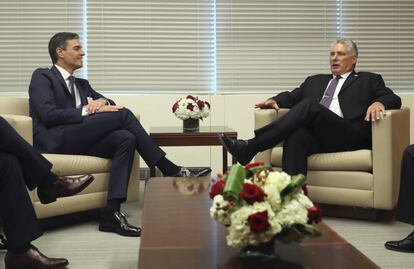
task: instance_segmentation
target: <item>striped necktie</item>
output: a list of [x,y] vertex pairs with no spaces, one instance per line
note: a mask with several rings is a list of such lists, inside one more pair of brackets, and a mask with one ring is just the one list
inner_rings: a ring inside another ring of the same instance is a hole
[[333,98],[339,79],[342,77],[339,75],[332,79],[331,79],[330,83],[323,96],[320,102],[320,104],[328,108],[329,108],[330,105],[333,99]]
[[72,98],[74,102],[75,106],[76,104],[75,87],[75,78],[74,76],[70,76],[68,77],[69,81],[69,89],[72,96]]

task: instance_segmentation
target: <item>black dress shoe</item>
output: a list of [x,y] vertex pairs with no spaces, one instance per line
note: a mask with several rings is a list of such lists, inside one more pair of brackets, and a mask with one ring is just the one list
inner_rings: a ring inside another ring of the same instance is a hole
[[5,259],[5,268],[8,269],[28,268],[45,269],[61,269],[66,267],[69,263],[67,259],[61,258],[50,258],[41,253],[36,247],[32,246],[31,248],[23,253],[15,253],[8,251],[5,256],[4,261]]
[[179,172],[172,176],[175,177],[200,177],[209,175],[211,172],[211,168],[207,167],[203,168],[194,168],[192,169],[184,167],[180,167],[180,168]]
[[121,212],[119,211],[115,211],[110,218],[106,218],[106,217],[101,218],[99,226],[99,230],[105,232],[112,232],[125,236],[132,236],[139,237],[141,234],[141,228],[130,225],[127,220],[125,215]]
[[405,238],[399,241],[389,241],[385,243],[385,247],[390,250],[402,252],[414,253],[414,231],[411,233]]
[[218,134],[222,144],[225,148],[240,164],[245,165],[249,163],[255,155],[250,154],[247,149],[247,141],[243,140],[236,140],[228,138],[224,133]]
[[38,197],[42,204],[46,204],[54,202],[57,198],[61,197],[65,197],[74,195],[80,192],[86,188],[94,179],[92,175],[82,175],[84,176],[72,177],[57,176],[57,180],[50,186],[46,186],[38,187],[37,190]]

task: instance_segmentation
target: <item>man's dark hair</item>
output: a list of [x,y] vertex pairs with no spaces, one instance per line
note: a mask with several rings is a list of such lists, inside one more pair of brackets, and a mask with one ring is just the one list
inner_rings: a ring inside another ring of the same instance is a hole
[[57,62],[58,58],[56,51],[57,48],[66,49],[68,40],[79,39],[79,35],[75,33],[67,32],[61,32],[56,34],[50,39],[48,47],[49,53],[49,54],[54,65]]

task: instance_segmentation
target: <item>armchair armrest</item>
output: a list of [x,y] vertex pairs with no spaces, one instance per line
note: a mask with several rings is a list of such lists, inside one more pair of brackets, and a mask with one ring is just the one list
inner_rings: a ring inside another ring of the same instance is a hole
[[379,121],[372,124],[372,148],[373,166],[374,188],[374,208],[378,208],[391,210],[396,204],[398,197],[400,182],[400,170],[402,155],[405,148],[409,145],[410,139],[410,110],[405,106],[397,110],[389,110],[385,111],[385,116]]
[[[261,128],[262,127],[266,125],[287,113],[290,109],[281,109],[277,110],[273,109],[257,109],[259,110],[255,110],[255,129]],[[259,152],[255,157],[255,161],[257,162],[261,162],[270,163],[271,161],[271,155],[272,149],[267,150],[262,152]]]
[[32,118],[28,116],[9,114],[0,114],[0,116],[4,118],[28,143],[32,145],[33,143],[33,135],[32,122]]
[[[277,119],[278,115],[278,111],[274,109],[258,109],[260,110],[255,110],[255,129],[256,129],[260,128]],[[258,162],[270,163],[271,161],[271,153],[272,149],[268,149],[268,150],[261,152],[258,153],[255,157],[255,161]]]

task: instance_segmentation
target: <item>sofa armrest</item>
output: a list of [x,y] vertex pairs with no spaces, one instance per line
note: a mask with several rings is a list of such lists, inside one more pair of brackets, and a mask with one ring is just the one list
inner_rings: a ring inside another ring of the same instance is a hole
[[409,145],[410,139],[410,110],[405,106],[397,110],[389,110],[385,111],[385,116],[379,121],[372,124],[372,144],[373,166],[374,188],[374,208],[386,209],[389,210],[393,209],[396,204],[398,197],[400,182],[400,170],[402,155],[405,148]]
[[32,118],[28,116],[9,114],[0,114],[0,116],[4,118],[28,143],[32,145],[33,143],[33,135],[32,122]]
[[132,111],[135,117],[139,120],[140,120],[140,114],[138,112]]
[[[259,110],[255,110],[255,129],[261,128],[262,127],[268,124],[278,118],[278,111],[274,109],[257,109]],[[259,152],[255,157],[255,161],[257,162],[261,162],[270,163],[271,161],[271,153],[272,149],[267,150],[262,152]]]

